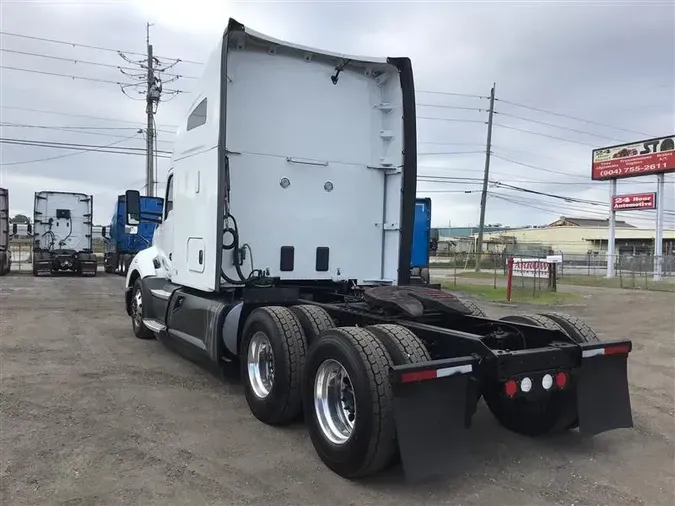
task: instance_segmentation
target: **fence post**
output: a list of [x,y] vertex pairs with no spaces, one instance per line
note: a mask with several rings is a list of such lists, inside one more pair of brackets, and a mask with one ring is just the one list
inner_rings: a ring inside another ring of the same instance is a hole
[[513,257],[508,257],[507,264],[507,279],[506,296],[507,302],[510,302],[511,298],[512,283],[513,273]]
[[493,260],[494,260],[493,264],[494,268],[494,280],[493,285],[495,290],[497,287],[497,256],[495,255],[493,255]]

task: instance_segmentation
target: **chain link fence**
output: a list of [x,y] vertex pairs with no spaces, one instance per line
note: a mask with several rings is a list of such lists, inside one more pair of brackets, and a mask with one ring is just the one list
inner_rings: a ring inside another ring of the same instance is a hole
[[[656,256],[647,254],[641,255],[618,255],[614,256],[615,278],[606,279],[608,258],[606,254],[570,254],[549,251],[532,255],[508,252],[496,253],[483,253],[480,260],[480,273],[475,272],[479,256],[474,252],[464,252],[437,254],[430,258],[431,268],[444,271],[444,276],[470,278],[493,278],[496,287],[499,279],[507,275],[509,257],[537,260],[545,260],[547,254],[562,256],[562,262],[556,265],[556,280],[563,284],[592,285],[611,287],[675,291],[675,255],[666,255],[662,257],[661,281],[654,281]],[[537,290],[550,289],[551,284],[546,268],[538,268],[525,273],[514,270],[513,286],[530,287]]]

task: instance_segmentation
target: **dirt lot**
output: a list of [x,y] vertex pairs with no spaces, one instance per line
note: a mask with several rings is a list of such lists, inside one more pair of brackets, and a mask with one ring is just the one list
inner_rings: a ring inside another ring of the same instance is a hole
[[[494,505],[499,506],[594,505],[671,505],[675,493],[674,316],[673,294],[569,287],[587,294],[586,307],[568,307],[563,310],[585,317],[604,338],[631,337],[635,342],[629,365],[635,428],[603,434],[590,441],[581,440],[576,432],[536,441],[503,430],[482,404],[474,418],[473,449],[463,474],[432,485],[412,486],[402,483],[400,469],[356,484],[333,475],[318,459],[301,424],[281,429],[262,425],[250,415],[239,384],[228,384],[156,341],[136,340],[123,309],[121,277],[100,275],[95,278],[35,278],[25,275],[11,275],[0,280],[1,425],[0,430],[0,504],[9,505],[238,505],[259,504],[305,506],[337,504],[405,506],[416,505]],[[514,309],[482,304],[493,315],[500,316]]]

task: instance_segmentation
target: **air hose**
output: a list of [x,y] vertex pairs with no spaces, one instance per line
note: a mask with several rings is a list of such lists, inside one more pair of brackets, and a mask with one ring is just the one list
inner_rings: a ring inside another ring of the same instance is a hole
[[[251,271],[247,277],[244,273],[241,268],[242,261],[241,256],[241,249],[239,243],[239,233],[236,219],[228,212],[224,219],[226,225],[223,231],[223,235],[228,234],[232,235],[232,241],[227,245],[223,239],[222,250],[227,251],[232,250],[233,254],[233,263],[239,279],[237,280],[230,278],[221,267],[221,275],[226,282],[232,285],[239,286],[269,286],[271,283],[261,269],[254,269],[253,266],[252,254],[250,246],[246,243],[243,247],[248,249],[251,260]],[[231,220],[232,226],[229,225]],[[269,282],[265,283],[266,279]]]

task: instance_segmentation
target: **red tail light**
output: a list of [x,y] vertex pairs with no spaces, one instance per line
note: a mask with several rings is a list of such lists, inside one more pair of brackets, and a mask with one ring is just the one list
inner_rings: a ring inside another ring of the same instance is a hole
[[505,394],[510,397],[514,397],[516,394],[518,389],[517,384],[515,380],[508,380],[505,384]]
[[555,381],[558,388],[563,389],[561,388],[565,388],[566,384],[567,384],[568,378],[567,374],[563,372],[558,372],[555,377]]

